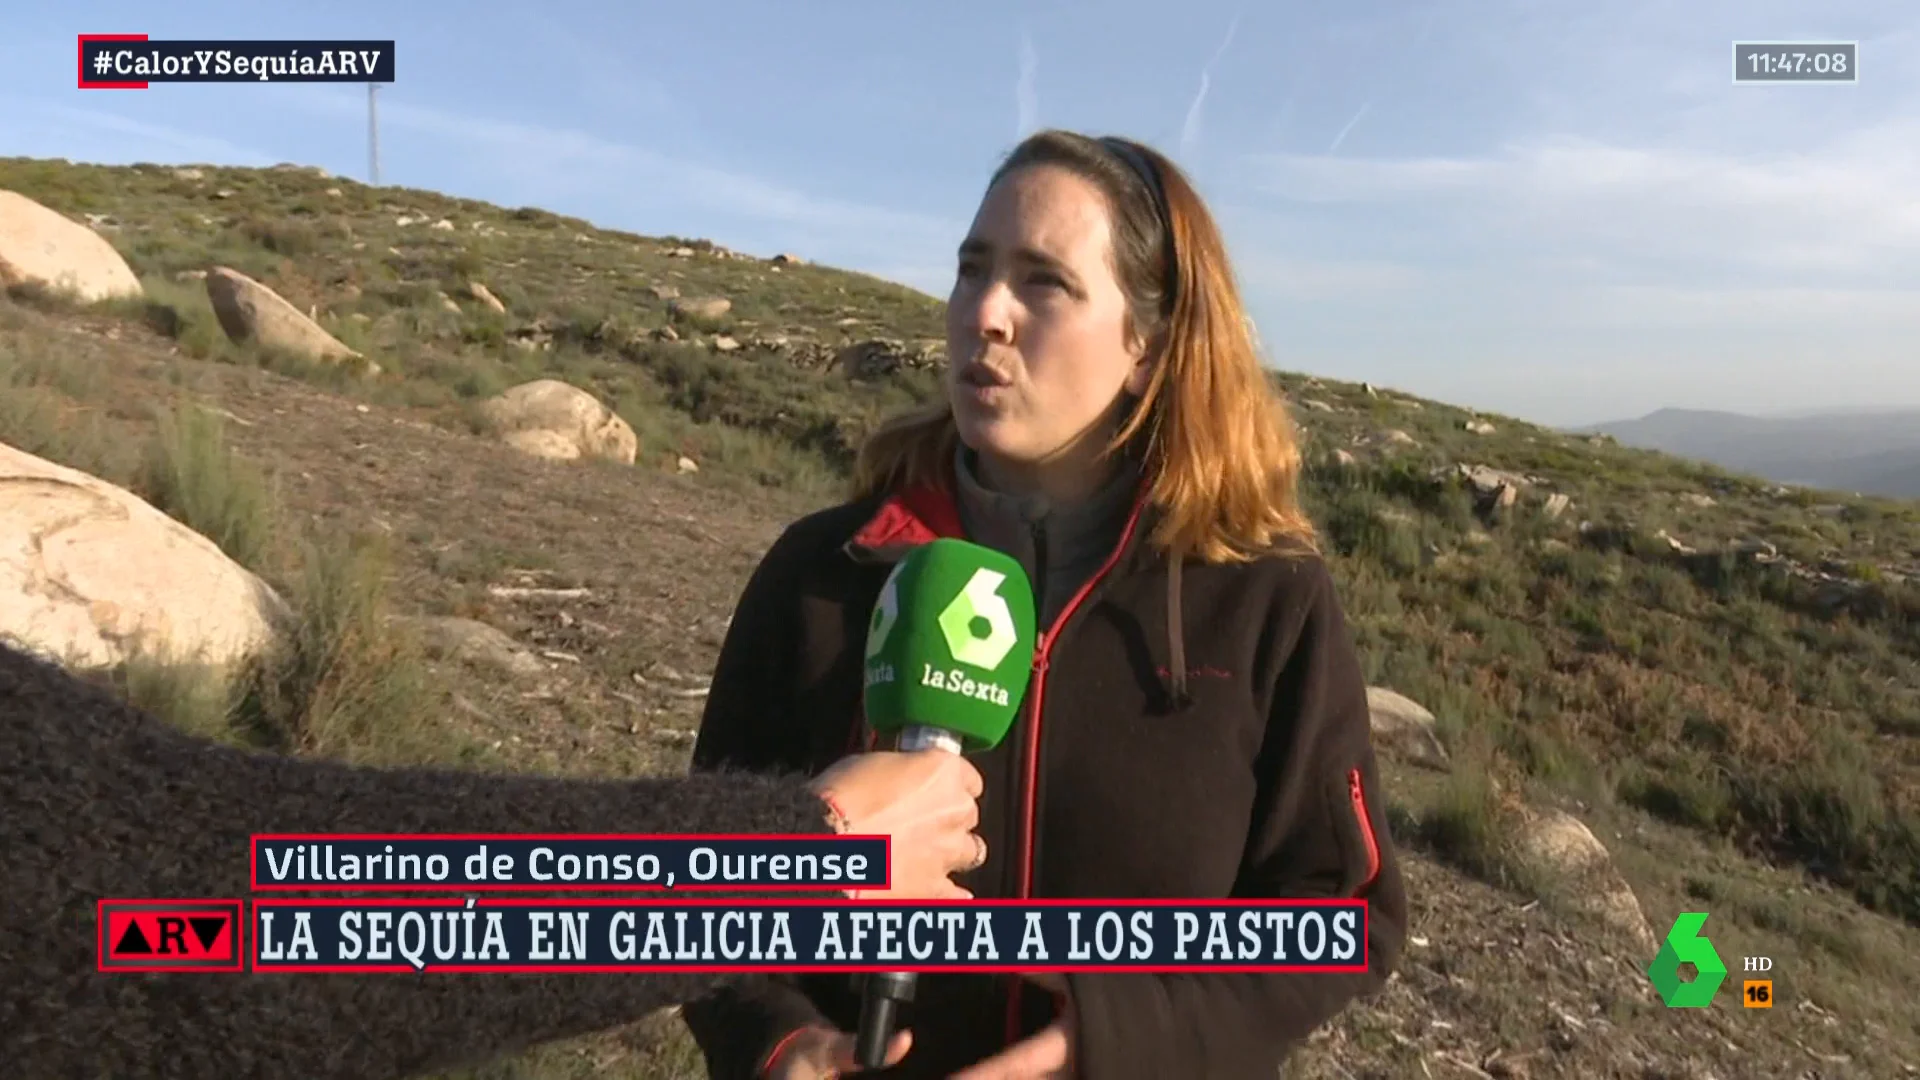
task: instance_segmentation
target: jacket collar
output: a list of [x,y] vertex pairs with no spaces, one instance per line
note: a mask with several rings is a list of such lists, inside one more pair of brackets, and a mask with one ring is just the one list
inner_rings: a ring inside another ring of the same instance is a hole
[[[950,461],[940,482],[903,487],[884,497],[872,515],[860,527],[842,549],[858,562],[896,563],[910,549],[941,538],[965,539],[967,535],[956,493],[958,484]],[[1145,542],[1157,515],[1148,500],[1150,479],[1142,472],[1133,496],[1129,517],[1132,527],[1123,531],[1127,548],[1116,568],[1135,566],[1141,558],[1150,556],[1151,545]]]
[[926,484],[903,488],[884,498],[873,515],[859,528],[845,546],[847,553],[857,561],[887,563],[898,561],[908,550],[941,538],[965,538],[965,531],[950,484]]
[[[941,483],[907,487],[885,497],[876,510],[842,549],[858,563],[895,563],[911,549],[939,538],[966,538],[955,493],[956,487],[949,463],[949,473]],[[1159,680],[1171,708],[1179,712],[1193,702],[1187,686],[1181,594],[1181,561],[1175,560],[1168,563],[1167,606],[1164,622],[1168,643],[1168,664],[1161,669]],[[1159,516],[1148,497],[1150,478],[1142,473],[1128,520],[1119,540],[1120,550],[1110,553],[1110,565],[1102,576],[1108,578],[1150,566],[1156,554],[1149,539]]]

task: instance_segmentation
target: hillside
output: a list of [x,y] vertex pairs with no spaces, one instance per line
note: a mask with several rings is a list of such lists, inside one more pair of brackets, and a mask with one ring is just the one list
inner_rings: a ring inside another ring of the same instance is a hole
[[1920,409],[1855,410],[1790,417],[1756,417],[1706,410],[1663,409],[1636,419],[1592,426],[1580,432],[1609,434],[1625,445],[1657,450],[1759,475],[1784,483],[1906,498],[1920,497]]
[[[135,489],[283,589],[308,628],[267,679],[223,700],[178,672],[127,669],[113,676],[130,696],[221,737],[302,753],[608,775],[681,768],[724,622],[748,571],[785,522],[836,497],[852,446],[875,419],[934,390],[940,308],[912,290],[830,268],[726,252],[700,241],[627,235],[559,216],[329,178],[309,170],[91,166],[0,158],[0,185],[94,226],[142,278],[146,299],[83,305],[27,287],[0,297],[0,441]],[[1398,838],[1409,848],[1414,936],[1400,978],[1314,1041],[1299,1066],[1305,1076],[1895,1076],[1920,1071],[1920,598],[1920,503],[1808,491],[1356,383],[1277,373],[1310,442],[1309,491],[1370,678],[1432,710],[1441,756],[1386,746]],[[1651,947],[1593,914],[1584,890],[1543,874],[1513,842],[1521,823],[1550,808],[1586,823],[1657,936],[1681,910],[1705,910],[1722,957],[1772,956],[1779,1006],[1746,1011],[1726,988],[1711,1010],[1665,1010],[1646,985]],[[540,460],[484,433],[481,402],[537,378],[559,378],[608,403],[639,437],[636,463]],[[196,275],[217,264],[254,276],[379,367],[306,361],[228,340]],[[475,1071],[474,1076],[699,1076],[670,1019]]]

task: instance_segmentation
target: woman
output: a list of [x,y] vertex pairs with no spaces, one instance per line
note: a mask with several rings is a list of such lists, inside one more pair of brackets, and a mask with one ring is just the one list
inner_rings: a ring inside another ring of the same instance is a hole
[[[1032,681],[1014,731],[995,750],[974,756],[985,778],[980,828],[995,858],[960,881],[981,897],[1354,896],[1370,901],[1366,974],[1091,974],[1021,980],[969,975],[924,975],[885,1076],[936,1077],[981,1063],[980,1076],[1271,1078],[1291,1047],[1353,999],[1380,986],[1396,961],[1403,935],[1404,891],[1382,816],[1362,670],[1297,490],[1301,459],[1289,422],[1261,367],[1216,225],[1187,180],[1163,157],[1135,143],[1048,131],[1025,140],[994,175],[964,243],[949,306],[945,401],[882,429],[862,448],[853,500],[790,525],[748,583],[724,647],[695,753],[695,768],[817,769],[860,742],[861,644],[871,606],[892,562],[913,544],[958,535],[1019,557],[1033,582],[1042,628]],[[819,1077],[847,1071],[859,997],[846,977],[813,976],[727,991],[682,1010],[718,1079]]]
[[375,770],[240,751],[187,736],[45,661],[0,644],[0,908],[0,1056],[10,1077],[387,1077],[479,1061],[555,1038],[623,1024],[707,990],[724,975],[635,972],[632,976],[491,974],[339,975],[100,974],[96,969],[96,902],[108,897],[245,897],[249,891],[247,837],[256,832],[538,832],[883,833],[893,836],[893,878],[903,896],[953,897],[950,873],[979,865],[976,771],[947,753],[863,754],[845,760],[814,779],[717,775],[625,781],[592,781],[420,769]]

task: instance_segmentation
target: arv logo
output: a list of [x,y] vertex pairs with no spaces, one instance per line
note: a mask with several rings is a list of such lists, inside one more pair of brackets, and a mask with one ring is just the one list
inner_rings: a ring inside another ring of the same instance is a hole
[[[1727,969],[1709,939],[1700,933],[1709,913],[1680,913],[1670,930],[1661,949],[1647,969],[1647,973],[1664,1004],[1671,1008],[1703,1008],[1709,1006],[1727,973]],[[1681,981],[1679,969],[1683,963],[1693,963],[1697,976],[1691,982]]]
[[942,611],[937,619],[950,653],[956,662],[987,670],[996,669],[1019,641],[1009,604],[997,591],[1006,578],[1004,573],[983,567],[976,570],[964,588]]

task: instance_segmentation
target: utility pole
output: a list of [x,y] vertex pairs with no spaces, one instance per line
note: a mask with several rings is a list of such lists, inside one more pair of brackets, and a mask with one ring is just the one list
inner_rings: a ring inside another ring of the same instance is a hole
[[376,94],[379,84],[370,82],[368,88],[369,183],[373,186],[378,186],[380,182],[379,173],[378,139],[376,100]]

